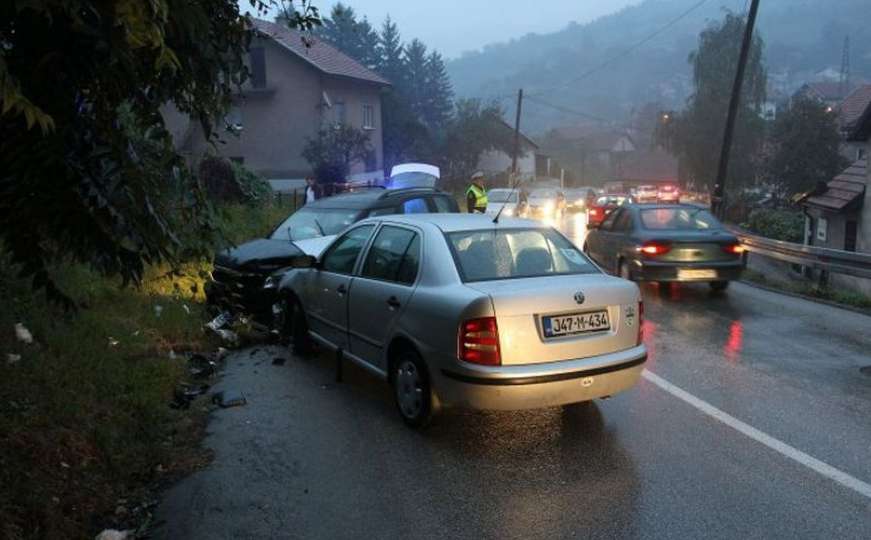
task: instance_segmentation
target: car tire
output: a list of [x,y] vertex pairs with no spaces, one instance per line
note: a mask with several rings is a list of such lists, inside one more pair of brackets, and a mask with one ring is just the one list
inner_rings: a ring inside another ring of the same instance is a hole
[[710,288],[715,292],[722,292],[726,290],[729,286],[730,282],[728,281],[714,281],[709,283]]
[[285,337],[291,339],[291,346],[293,353],[302,356],[310,354],[312,350],[312,341],[308,333],[308,328],[307,321],[304,310],[299,300],[294,297],[287,297],[283,302],[283,318],[281,322],[279,331]]
[[393,372],[391,378],[395,403],[398,411],[406,425],[417,429],[425,427],[431,422],[433,414],[433,403],[428,372],[425,364],[417,352],[409,348],[400,351],[392,365]]

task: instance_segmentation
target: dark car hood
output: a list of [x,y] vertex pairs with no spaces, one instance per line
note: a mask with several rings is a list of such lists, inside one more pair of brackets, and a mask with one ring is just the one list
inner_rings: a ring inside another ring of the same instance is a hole
[[240,245],[234,248],[229,248],[216,254],[215,259],[215,265],[231,268],[255,267],[263,265],[271,265],[280,264],[292,257],[305,254],[296,245],[286,240],[258,239]]

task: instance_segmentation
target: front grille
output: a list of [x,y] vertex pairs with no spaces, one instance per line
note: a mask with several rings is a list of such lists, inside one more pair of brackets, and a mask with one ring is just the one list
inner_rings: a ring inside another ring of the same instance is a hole
[[223,293],[224,301],[233,306],[245,308],[258,293],[262,289],[265,277],[259,273],[244,272],[221,266],[215,266],[212,273],[212,277],[218,289]]

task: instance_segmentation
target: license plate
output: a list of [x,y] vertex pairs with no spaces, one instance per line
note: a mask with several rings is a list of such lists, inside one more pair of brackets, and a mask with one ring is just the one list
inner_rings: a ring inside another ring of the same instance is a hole
[[717,274],[716,270],[710,269],[678,269],[678,279],[713,279],[717,278]]
[[546,316],[542,318],[544,334],[545,338],[550,338],[557,337],[609,330],[610,324],[606,310],[590,312],[556,316]]

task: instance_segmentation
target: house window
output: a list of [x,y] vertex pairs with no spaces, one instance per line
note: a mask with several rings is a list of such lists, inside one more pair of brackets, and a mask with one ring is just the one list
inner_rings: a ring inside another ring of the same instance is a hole
[[856,252],[857,232],[857,221],[847,220],[845,228],[844,250],[849,251]]
[[264,47],[255,47],[250,49],[249,53],[250,61],[250,77],[252,87],[256,89],[262,89],[266,87],[266,74],[265,51]]
[[338,102],[333,106],[334,118],[334,122],[337,124],[342,125],[346,123],[346,106],[344,102]]
[[826,218],[819,218],[817,222],[817,230],[816,239],[823,242],[827,242],[827,227],[828,223]]
[[362,125],[363,129],[375,129],[375,122],[374,107],[371,105],[365,104],[362,106],[363,112],[363,121]]

